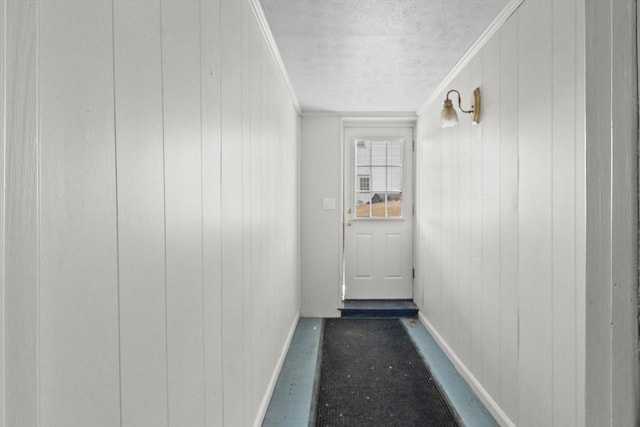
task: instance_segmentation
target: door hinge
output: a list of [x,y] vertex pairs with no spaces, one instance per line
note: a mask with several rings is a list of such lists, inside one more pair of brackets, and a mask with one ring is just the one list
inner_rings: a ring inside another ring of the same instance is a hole
[[412,151],[416,152],[415,151],[415,139],[413,139],[412,142]]
[[415,279],[415,268],[412,268],[412,278]]

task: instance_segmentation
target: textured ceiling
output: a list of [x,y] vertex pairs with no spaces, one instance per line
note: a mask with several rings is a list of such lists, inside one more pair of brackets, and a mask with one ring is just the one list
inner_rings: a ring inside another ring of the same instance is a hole
[[303,111],[385,111],[415,111],[426,99],[510,0],[261,0],[262,7]]

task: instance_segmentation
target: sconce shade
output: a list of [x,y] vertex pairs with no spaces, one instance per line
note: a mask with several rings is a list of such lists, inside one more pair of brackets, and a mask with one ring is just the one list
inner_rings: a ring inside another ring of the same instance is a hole
[[441,115],[441,124],[442,128],[453,127],[458,125],[458,119],[457,114],[453,107],[451,100],[447,99],[443,103],[443,107]]

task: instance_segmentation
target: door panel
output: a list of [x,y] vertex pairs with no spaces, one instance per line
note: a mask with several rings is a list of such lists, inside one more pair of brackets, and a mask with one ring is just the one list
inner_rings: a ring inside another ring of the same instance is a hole
[[400,234],[388,234],[386,237],[386,278],[402,278],[402,250],[403,236]]
[[412,172],[413,156],[412,143],[414,130],[410,127],[386,128],[375,127],[371,128],[345,128],[344,154],[345,212],[344,218],[345,258],[345,299],[412,299],[413,277],[413,224],[412,209],[413,203]]
[[356,277],[361,278],[369,278],[373,276],[372,265],[372,251],[373,247],[371,234],[360,234],[356,236]]

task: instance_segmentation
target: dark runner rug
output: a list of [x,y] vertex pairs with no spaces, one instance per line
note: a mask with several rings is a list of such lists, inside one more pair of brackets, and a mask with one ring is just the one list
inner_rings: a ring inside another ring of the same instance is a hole
[[459,426],[451,408],[412,344],[406,331],[398,319],[363,319],[339,318],[325,320],[321,370],[316,413],[316,426],[403,426]]

